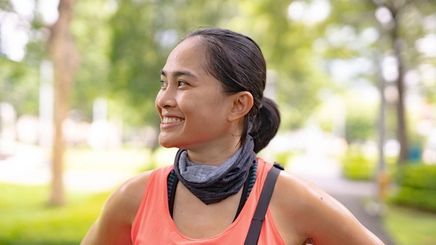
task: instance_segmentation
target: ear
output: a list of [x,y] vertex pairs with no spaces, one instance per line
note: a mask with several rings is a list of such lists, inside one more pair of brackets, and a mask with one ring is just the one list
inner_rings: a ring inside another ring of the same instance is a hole
[[253,106],[254,102],[254,101],[253,97],[251,93],[247,91],[243,91],[232,95],[232,104],[230,112],[228,118],[229,121],[233,121],[244,118],[249,112]]

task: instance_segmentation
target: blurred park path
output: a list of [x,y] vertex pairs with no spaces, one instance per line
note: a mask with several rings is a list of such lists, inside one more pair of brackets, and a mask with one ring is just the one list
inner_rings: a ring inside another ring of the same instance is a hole
[[42,148],[31,145],[23,144],[15,144],[14,147],[15,148],[13,152],[8,154],[7,156],[0,160],[0,181],[3,182],[21,184],[44,184],[48,183],[50,177],[49,173],[49,163],[46,159],[45,153]]
[[375,234],[388,245],[395,244],[390,236],[383,227],[381,217],[376,214],[376,205],[374,201],[377,193],[377,187],[374,182],[358,181],[351,181],[347,180],[342,177],[339,163],[332,158],[327,156],[310,154],[303,154],[305,155],[296,156],[292,161],[287,170],[303,179],[313,183],[320,187],[339,201],[351,211],[363,225]]
[[[49,155],[48,151],[38,146],[25,144],[17,144],[14,153],[0,160],[0,182],[28,185],[45,185],[50,183],[51,177]],[[64,184],[67,189],[80,192],[96,192],[107,191],[114,188],[124,181],[131,177],[136,170],[137,165],[132,165],[118,169],[108,164],[107,168],[104,167],[105,162],[97,162],[94,164],[82,164],[79,168],[73,168],[65,166],[64,177]]]

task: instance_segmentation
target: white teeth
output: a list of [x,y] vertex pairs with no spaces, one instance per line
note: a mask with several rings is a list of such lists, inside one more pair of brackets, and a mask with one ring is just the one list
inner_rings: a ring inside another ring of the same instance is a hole
[[181,122],[184,121],[180,118],[174,117],[163,117],[162,122],[163,123],[172,123]]

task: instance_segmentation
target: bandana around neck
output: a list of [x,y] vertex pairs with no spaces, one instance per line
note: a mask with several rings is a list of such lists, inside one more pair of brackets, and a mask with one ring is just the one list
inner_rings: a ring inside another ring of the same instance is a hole
[[175,157],[174,168],[175,172],[179,180],[198,198],[205,204],[209,204],[216,203],[238,192],[242,187],[247,179],[250,167],[256,163],[256,155],[254,151],[254,143],[252,137],[248,135],[244,144],[237,152],[224,162],[217,166],[207,165],[195,163],[189,160],[186,150],[180,148]]

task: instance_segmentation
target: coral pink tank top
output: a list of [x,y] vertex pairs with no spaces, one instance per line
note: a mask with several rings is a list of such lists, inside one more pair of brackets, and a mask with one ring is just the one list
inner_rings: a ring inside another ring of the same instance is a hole
[[[132,226],[131,235],[132,242],[136,245],[151,244],[188,244],[193,245],[200,244],[204,245],[209,244],[243,244],[246,236],[265,180],[268,172],[272,165],[265,163],[262,159],[258,158],[257,178],[252,190],[243,208],[235,221],[231,224],[221,233],[208,238],[196,239],[190,238],[182,234],[177,227],[169,213],[167,189],[167,178],[173,166],[170,166],[153,171],[149,179],[144,195]],[[258,244],[268,245],[273,244],[284,244],[284,243],[276,228],[271,214],[268,208],[260,235]]]

